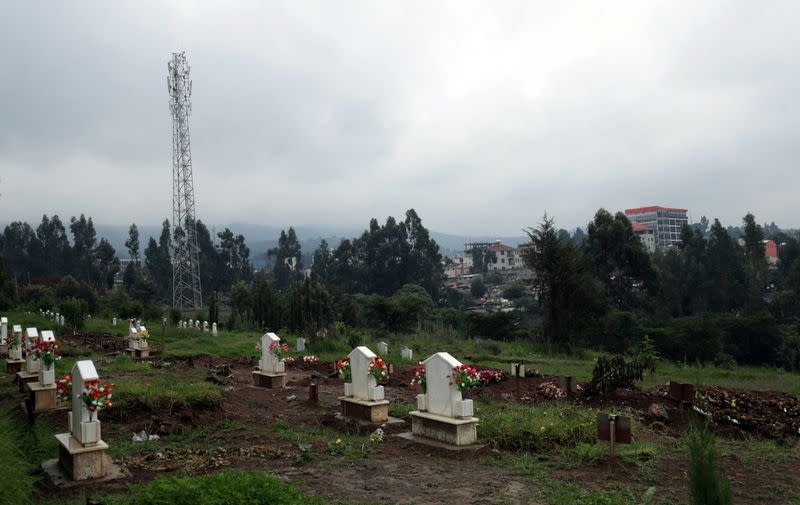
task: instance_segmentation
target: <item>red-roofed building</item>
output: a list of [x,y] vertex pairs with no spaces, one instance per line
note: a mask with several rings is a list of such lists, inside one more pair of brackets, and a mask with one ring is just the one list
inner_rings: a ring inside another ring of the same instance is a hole
[[644,244],[646,249],[651,253],[655,252],[656,247],[655,238],[655,233],[653,229],[649,226],[643,223],[633,222],[632,225],[633,232],[641,239]]
[[524,268],[524,263],[522,257],[516,249],[510,246],[501,243],[500,241],[497,241],[489,246],[489,250],[493,252],[495,257],[493,262],[489,263],[488,268],[489,271],[507,270],[515,270]]
[[680,236],[683,225],[688,224],[687,209],[656,206],[647,206],[638,208],[626,209],[625,214],[631,222],[647,226],[651,230],[646,232],[640,228],[640,231],[634,230],[639,235],[652,233],[654,241],[654,245],[653,249],[677,246],[680,242]]
[[764,242],[765,250],[765,256],[768,264],[772,266],[777,264],[779,260],[777,244],[772,240],[767,240]]

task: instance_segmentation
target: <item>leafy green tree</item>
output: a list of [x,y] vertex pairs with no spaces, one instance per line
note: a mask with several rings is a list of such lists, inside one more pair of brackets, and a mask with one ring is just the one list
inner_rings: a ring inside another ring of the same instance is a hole
[[716,218],[710,230],[707,249],[708,255],[707,269],[710,279],[709,310],[721,312],[735,310],[742,307],[747,299],[745,279],[744,255],[735,241]]
[[277,289],[284,291],[288,289],[291,283],[299,280],[303,269],[301,247],[293,227],[289,227],[288,233],[282,230],[279,239],[277,247],[269,250],[267,254],[273,265],[273,274]]
[[172,237],[170,229],[170,224],[168,220],[164,220],[162,224],[162,230],[158,242],[151,237],[144,252],[145,260],[145,268],[151,278],[155,283],[157,287],[159,296],[162,300],[167,300],[171,298],[172,282],[172,264],[171,259]]
[[312,277],[316,280],[326,281],[331,275],[330,271],[332,259],[332,253],[326,240],[322,239],[319,246],[314,252],[312,262]]
[[482,279],[476,278],[471,281],[470,286],[470,293],[474,299],[480,299],[486,294],[487,290],[486,286]]
[[96,276],[101,282],[106,289],[112,288],[114,283],[114,279],[120,268],[120,262],[112,245],[104,238],[101,239],[94,251]]
[[756,307],[761,305],[762,291],[767,282],[768,267],[765,255],[764,238],[764,232],[760,225],[756,223],[753,214],[749,213],[743,218],[744,228],[745,277],[747,290],[748,302],[751,307]]
[[487,246],[476,246],[471,247],[470,253],[472,258],[473,264],[470,270],[470,273],[475,274],[482,274],[487,272],[490,265],[497,261],[496,253]]
[[87,313],[87,303],[74,297],[70,297],[60,302],[60,311],[64,317],[66,326],[70,328],[74,331],[82,330],[85,325],[85,320]]
[[5,274],[3,257],[0,254],[0,310],[8,310],[14,306],[14,287],[12,283],[6,279]]
[[232,310],[232,321],[247,321],[251,305],[250,291],[245,282],[240,281],[232,286],[230,293],[230,303]]
[[137,280],[138,276],[133,262],[129,262],[125,269],[123,273],[123,285],[126,290],[130,293],[132,291],[133,287]]
[[70,221],[70,228],[73,238],[72,256],[75,262],[74,267],[74,272],[77,277],[84,280],[92,280],[94,260],[93,255],[96,244],[96,232],[91,217],[87,219],[82,213],[79,218],[72,217]]
[[[588,224],[585,248],[591,259],[596,277],[604,284],[607,295],[612,303],[618,307],[630,307],[635,305],[636,287],[640,285],[650,292],[654,292],[656,287],[656,274],[644,245],[634,233],[630,222],[624,214],[620,212],[613,216],[603,208],[596,213],[593,221]],[[562,243],[567,241],[561,237]]]
[[139,259],[139,251],[140,245],[138,228],[134,222],[129,229],[129,237],[125,244],[125,245],[128,250],[130,259],[138,265]]
[[44,266],[44,274],[50,276],[57,276],[72,271],[71,258],[71,249],[66,230],[58,215],[53,215],[52,219],[48,219],[47,215],[43,215],[41,222],[36,231],[36,235],[41,245],[42,257],[42,263]]
[[527,265],[535,274],[533,286],[542,310],[542,330],[545,341],[549,344],[556,344],[562,347],[568,346],[579,331],[589,323],[591,318],[604,311],[604,303],[595,286],[587,260],[572,243],[559,240],[552,218],[548,218],[545,213],[542,223],[536,228],[531,228],[526,231],[533,245],[524,258]]
[[525,296],[525,286],[520,283],[515,283],[508,287],[503,291],[503,297],[510,300],[514,300]]

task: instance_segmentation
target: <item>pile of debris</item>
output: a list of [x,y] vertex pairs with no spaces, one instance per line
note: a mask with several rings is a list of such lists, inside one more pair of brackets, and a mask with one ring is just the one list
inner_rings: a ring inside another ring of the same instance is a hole
[[182,470],[192,475],[200,474],[231,465],[231,460],[240,459],[263,459],[280,457],[282,453],[274,448],[265,446],[250,446],[228,449],[221,447],[207,449],[203,448],[166,448],[159,450],[130,456],[123,458],[126,465],[130,467],[135,467],[151,471],[167,471]]
[[711,415],[714,422],[723,425],[733,426],[747,432],[756,433],[768,438],[780,438],[789,436],[800,437],[800,400],[792,394],[767,391],[758,391],[736,390],[713,386],[702,388],[696,395],[695,406]]
[[226,364],[220,364],[209,368],[206,380],[207,380],[219,385],[228,385],[233,383],[234,376],[230,365]]

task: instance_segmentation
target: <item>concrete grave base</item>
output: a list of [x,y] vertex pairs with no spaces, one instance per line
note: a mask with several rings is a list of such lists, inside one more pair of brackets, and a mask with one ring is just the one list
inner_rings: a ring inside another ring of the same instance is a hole
[[486,447],[486,444],[479,444],[479,443],[467,445],[455,445],[416,435],[411,432],[405,432],[394,435],[400,438],[412,442],[449,451],[468,451],[466,450],[476,451]]
[[389,416],[387,420],[383,423],[375,423],[362,419],[358,419],[350,417],[346,417],[341,413],[337,413],[334,418],[336,422],[336,426],[343,429],[348,428],[356,428],[360,433],[369,434],[376,430],[379,427],[383,429],[384,433],[388,435],[395,434],[407,428],[407,422],[402,419]]
[[287,373],[271,373],[259,371],[253,371],[254,384],[259,387],[274,389],[281,389],[285,388],[287,379]]
[[16,374],[21,371],[24,360],[16,360],[6,359],[6,374]]
[[476,444],[477,440],[477,429],[478,419],[474,417],[470,417],[465,419],[452,418],[420,411],[412,411],[410,414],[412,421],[412,434],[419,437],[427,438],[457,446],[466,446]]
[[19,386],[19,391],[23,393],[28,393],[28,384],[34,382],[38,382],[38,372],[30,373],[24,371],[20,371],[16,373],[16,380]]
[[127,350],[131,353],[131,357],[135,359],[139,359],[148,358],[149,356],[149,349],[129,349]]
[[59,443],[59,464],[70,479],[77,481],[103,478],[109,473],[106,464],[108,458],[105,453],[109,446],[101,440],[94,444],[84,446],[69,433],[55,435]]
[[51,410],[56,408],[56,385],[54,384],[46,386],[37,381],[28,384],[30,391],[30,397],[34,412],[39,412],[47,410]]
[[7,356],[8,354],[8,344],[0,344],[0,356]]
[[371,401],[365,401],[359,400],[349,397],[340,397],[341,410],[343,417],[366,421],[373,424],[382,424],[389,420],[388,411],[389,400]]
[[41,465],[42,470],[49,483],[59,489],[71,489],[91,486],[97,484],[130,478],[131,476],[129,472],[117,464],[107,455],[103,455],[106,474],[104,477],[96,479],[79,480],[77,481],[71,478],[60,464],[58,459],[52,459],[44,461]]

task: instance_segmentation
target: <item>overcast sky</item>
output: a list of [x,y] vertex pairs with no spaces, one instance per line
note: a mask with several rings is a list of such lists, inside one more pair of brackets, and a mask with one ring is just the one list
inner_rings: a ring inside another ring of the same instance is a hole
[[102,224],[156,224],[171,214],[171,126],[165,70],[172,51],[185,50],[193,73],[193,112],[190,122],[198,216],[209,223],[245,222],[278,226],[299,225],[366,226],[370,217],[400,216],[413,206],[430,229],[459,234],[517,234],[548,211],[563,228],[584,225],[600,206],[613,211],[649,204],[688,208],[694,221],[704,215],[737,225],[746,211],[783,226],[798,226],[800,108],[798,104],[800,39],[798,2],[635,1],[627,2],[329,2],[2,2],[0,17],[0,221],[40,219],[42,213],[68,216],[84,212]]

